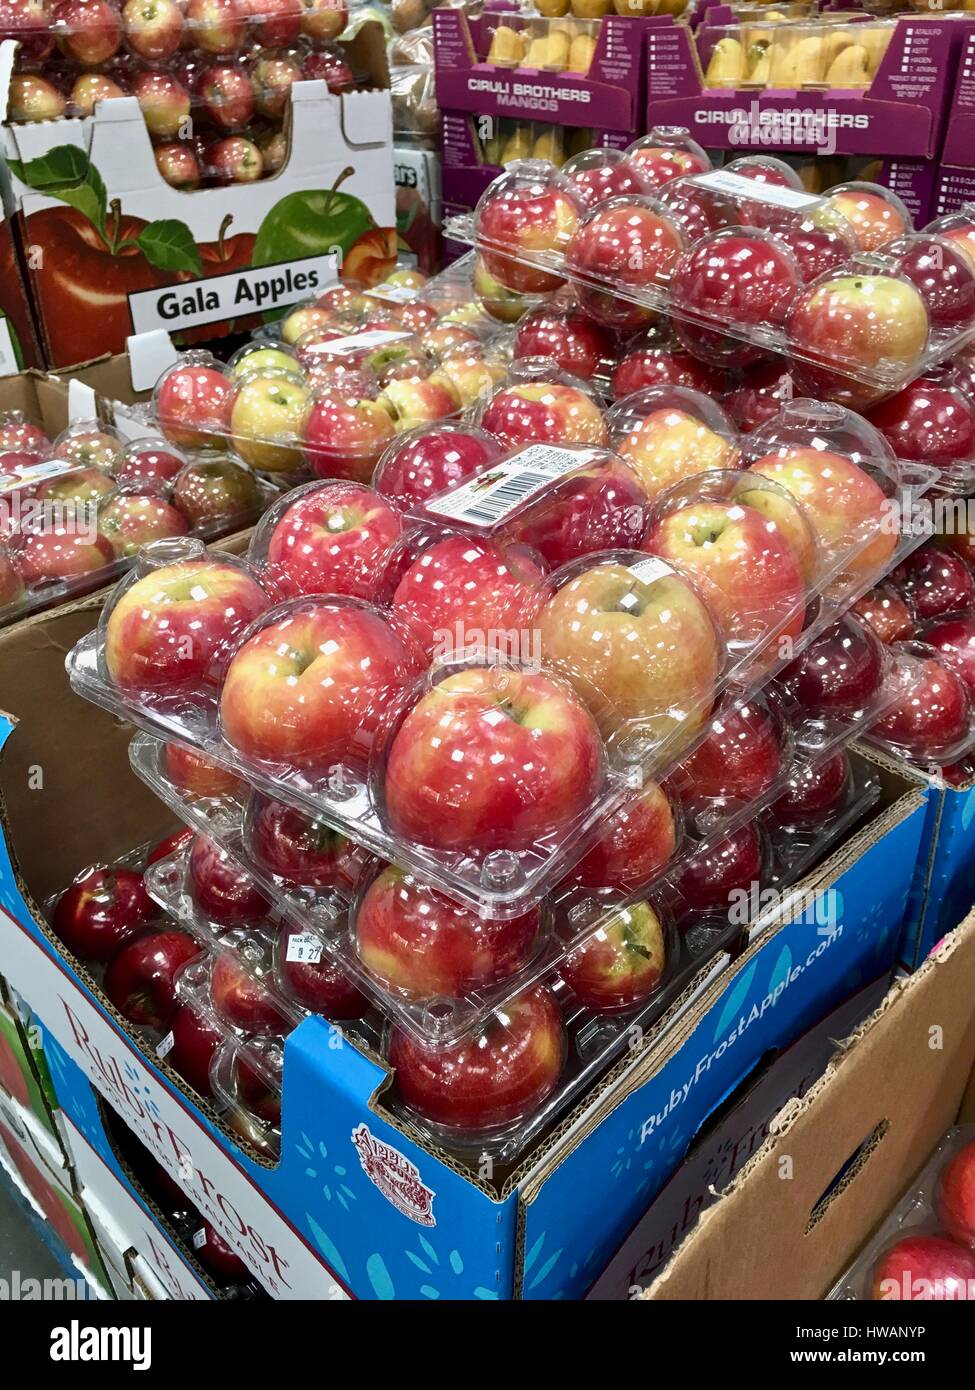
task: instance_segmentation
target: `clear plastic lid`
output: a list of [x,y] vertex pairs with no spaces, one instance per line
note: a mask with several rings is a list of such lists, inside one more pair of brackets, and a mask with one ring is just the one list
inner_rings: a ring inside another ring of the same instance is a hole
[[[636,167],[654,190],[678,177],[707,171],[711,166],[710,158],[699,144],[692,139],[688,128],[675,126],[653,126],[649,133],[636,139],[627,149],[624,156],[627,163]],[[630,191],[621,187],[620,192]]]
[[589,209],[615,196],[645,195],[651,193],[656,185],[649,173],[645,174],[637,160],[631,160],[622,150],[598,148],[583,151],[567,160],[561,167],[562,174],[571,181],[584,207]]
[[667,384],[645,388],[619,401],[608,414],[607,423],[613,448],[634,469],[651,501],[667,488],[697,473],[709,473],[717,469],[733,469],[739,466],[740,450],[738,434],[720,405],[699,390]]

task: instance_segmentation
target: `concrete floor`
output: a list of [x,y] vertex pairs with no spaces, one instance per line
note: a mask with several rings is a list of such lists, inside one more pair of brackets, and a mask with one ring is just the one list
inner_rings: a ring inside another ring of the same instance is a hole
[[21,1278],[64,1278],[65,1271],[37,1234],[19,1202],[12,1192],[7,1175],[0,1169],[0,1279],[8,1281],[14,1270],[19,1270]]

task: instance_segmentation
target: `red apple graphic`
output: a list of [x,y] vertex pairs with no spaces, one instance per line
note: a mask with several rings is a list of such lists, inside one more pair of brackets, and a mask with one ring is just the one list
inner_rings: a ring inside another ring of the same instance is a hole
[[4,1033],[0,1030],[0,1087],[22,1105],[29,1108],[31,1101],[29,1086],[16,1054]]

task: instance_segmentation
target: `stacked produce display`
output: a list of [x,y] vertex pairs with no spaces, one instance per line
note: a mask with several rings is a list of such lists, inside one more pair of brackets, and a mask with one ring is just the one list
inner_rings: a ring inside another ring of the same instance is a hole
[[[969,340],[972,315],[930,326],[946,303],[932,261],[961,293],[975,278],[965,251],[914,233],[897,200],[870,186],[810,199],[778,161],[751,160],[717,180],[683,171],[701,155],[688,140],[652,136],[627,155],[590,154],[560,175],[548,164],[519,164],[485,195],[475,221],[478,258],[425,285],[406,281],[364,296],[346,286],[294,311],[222,367],[191,356],[162,375],[150,414],[164,435],[310,471],[321,478],[280,499],[260,523],[245,561],[176,541],[147,548],[67,664],[76,691],[138,726],[131,763],[190,828],[145,865],[140,889],[177,923],[194,959],[165,965],[166,1014],[153,1020],[152,1042],[262,1152],[276,1151],[285,1036],[307,1011],[322,1012],[394,1069],[391,1103],[428,1141],[455,1151],[519,1155],[627,1049],[633,1028],[658,1021],[696,973],[744,939],[760,889],[794,882],[874,804],[877,781],[848,746],[865,733],[926,763],[956,763],[975,745],[971,694],[955,679],[937,711],[920,692],[930,685],[932,652],[877,622],[898,592],[918,587],[920,534],[901,524],[930,488],[963,489],[966,471],[900,458],[879,429],[853,410]],[[693,277],[695,220],[754,275]],[[826,285],[819,340],[773,364],[819,285]],[[445,390],[461,362],[477,370],[469,395]],[[117,944],[87,956],[112,972]],[[737,428],[716,397],[725,396],[748,428]]]

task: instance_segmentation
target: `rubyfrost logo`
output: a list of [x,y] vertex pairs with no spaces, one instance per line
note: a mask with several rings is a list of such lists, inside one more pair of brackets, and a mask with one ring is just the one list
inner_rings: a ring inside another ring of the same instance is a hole
[[387,1200],[400,1212],[418,1224],[432,1227],[437,1224],[432,1208],[435,1193],[422,1182],[418,1167],[397,1150],[373,1136],[365,1124],[360,1124],[352,1133],[352,1141],[356,1148],[363,1171]]

